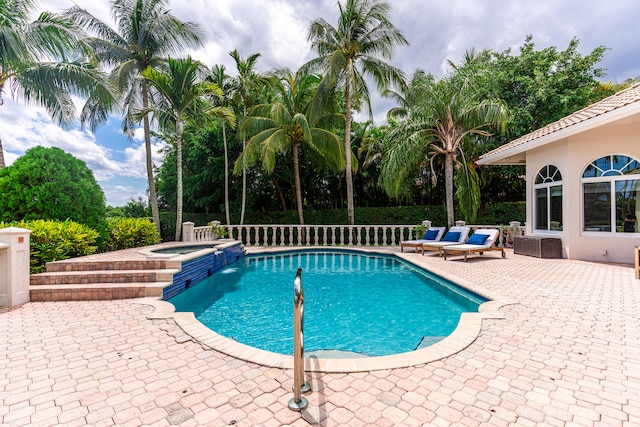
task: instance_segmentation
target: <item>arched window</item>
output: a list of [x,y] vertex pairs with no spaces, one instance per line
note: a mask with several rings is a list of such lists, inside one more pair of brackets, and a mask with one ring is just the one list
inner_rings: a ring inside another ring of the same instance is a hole
[[552,165],[547,165],[540,169],[537,174],[534,183],[534,229],[544,231],[561,231],[563,226],[562,223],[562,176],[558,168]]
[[640,190],[640,163],[635,158],[624,155],[608,155],[595,160],[586,167],[582,175],[583,195],[583,230],[601,232],[638,232],[637,220],[638,214],[636,204],[637,197]]

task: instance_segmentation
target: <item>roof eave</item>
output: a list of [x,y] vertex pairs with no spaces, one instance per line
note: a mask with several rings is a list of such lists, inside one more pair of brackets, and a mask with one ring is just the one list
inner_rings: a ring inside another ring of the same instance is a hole
[[601,126],[609,124],[636,114],[640,113],[640,102],[635,102],[616,109],[560,130],[548,134],[505,150],[490,156],[480,158],[476,163],[479,165],[500,165],[513,164],[505,162],[506,158],[513,157],[531,150],[545,145],[595,128]]

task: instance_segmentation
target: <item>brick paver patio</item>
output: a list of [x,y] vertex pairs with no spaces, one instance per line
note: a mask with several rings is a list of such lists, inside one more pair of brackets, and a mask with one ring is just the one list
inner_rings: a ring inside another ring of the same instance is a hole
[[640,286],[632,267],[564,260],[542,260],[508,253],[505,260],[488,254],[465,263],[458,260],[445,261],[437,256],[408,255],[427,264],[517,302],[499,309],[505,319],[484,319],[479,337],[462,351],[438,361],[413,367],[346,374],[308,373],[313,390],[308,396],[309,407],[301,413],[288,410],[293,376],[292,370],[265,367],[235,359],[200,344],[179,328],[173,319],[148,319],[155,309],[132,300],[30,303],[0,315],[0,420],[3,425],[182,426],[451,426],[537,426],[640,426]]

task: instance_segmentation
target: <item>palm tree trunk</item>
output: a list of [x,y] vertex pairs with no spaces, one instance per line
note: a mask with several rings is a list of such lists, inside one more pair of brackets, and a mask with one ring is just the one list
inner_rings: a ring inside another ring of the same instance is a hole
[[229,200],[229,176],[228,153],[228,149],[226,137],[226,128],[224,119],[222,119],[222,124],[223,142],[224,148],[225,168],[225,183],[224,196],[225,204],[226,224],[229,225],[230,223]]
[[299,170],[299,143],[294,143],[292,151],[293,151],[293,160],[294,174],[296,194],[296,201],[299,218],[300,225],[304,225],[303,209],[302,204],[302,197],[300,177]]
[[[149,192],[149,203],[151,208],[153,220],[158,234],[160,234],[160,221],[157,197],[153,172],[152,154],[150,138],[150,127],[148,115],[143,116],[143,125],[145,142],[146,162],[147,173]],[[149,105],[148,92],[148,88],[147,84],[143,79],[142,84],[143,107],[146,111]]]
[[272,182],[275,188],[281,203],[283,211],[287,211],[288,210],[286,200],[283,193],[281,188],[277,180],[273,174],[272,176]]
[[3,152],[2,141],[0,138],[0,169],[4,167],[6,165],[5,162]]
[[449,227],[454,226],[454,166],[454,152],[447,152],[445,156],[445,184],[446,202],[447,222]]
[[177,142],[177,204],[176,202],[177,207],[176,226],[175,241],[179,241],[181,236],[182,215],[183,205],[183,194],[182,171],[182,142],[183,122],[179,118],[176,124]]
[[[242,178],[243,180],[242,185],[241,208],[240,225],[242,225],[244,220],[246,201],[246,190],[247,184],[246,167],[245,162],[243,156],[243,169]],[[246,119],[246,104],[243,103],[243,119]],[[246,140],[243,136],[243,153],[246,147]]]
[[345,173],[346,171],[346,182],[348,221],[348,225],[355,225],[354,210],[354,204],[353,181],[351,165],[351,144],[350,140],[351,124],[351,109],[350,86],[348,80],[345,86],[345,101],[346,105],[345,124],[345,144],[346,166]]

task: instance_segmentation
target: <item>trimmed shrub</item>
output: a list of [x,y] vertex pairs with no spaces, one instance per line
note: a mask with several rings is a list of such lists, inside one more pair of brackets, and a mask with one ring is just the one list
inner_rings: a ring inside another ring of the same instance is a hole
[[148,218],[111,218],[107,220],[107,246],[109,250],[116,250],[146,246],[155,244],[160,242],[160,237],[157,232],[154,224]]
[[42,219],[58,221],[72,220],[96,229],[103,227],[105,212],[105,202],[103,193],[86,163],[56,147],[48,148],[40,146],[30,149],[11,165],[0,169],[0,221],[38,220]]
[[30,274],[45,272],[47,262],[62,260],[92,254],[99,250],[96,242],[99,237],[98,232],[85,225],[69,220],[63,222],[48,220],[33,220],[29,221],[19,221],[8,223],[0,222],[0,229],[12,226],[31,230],[30,257]]

